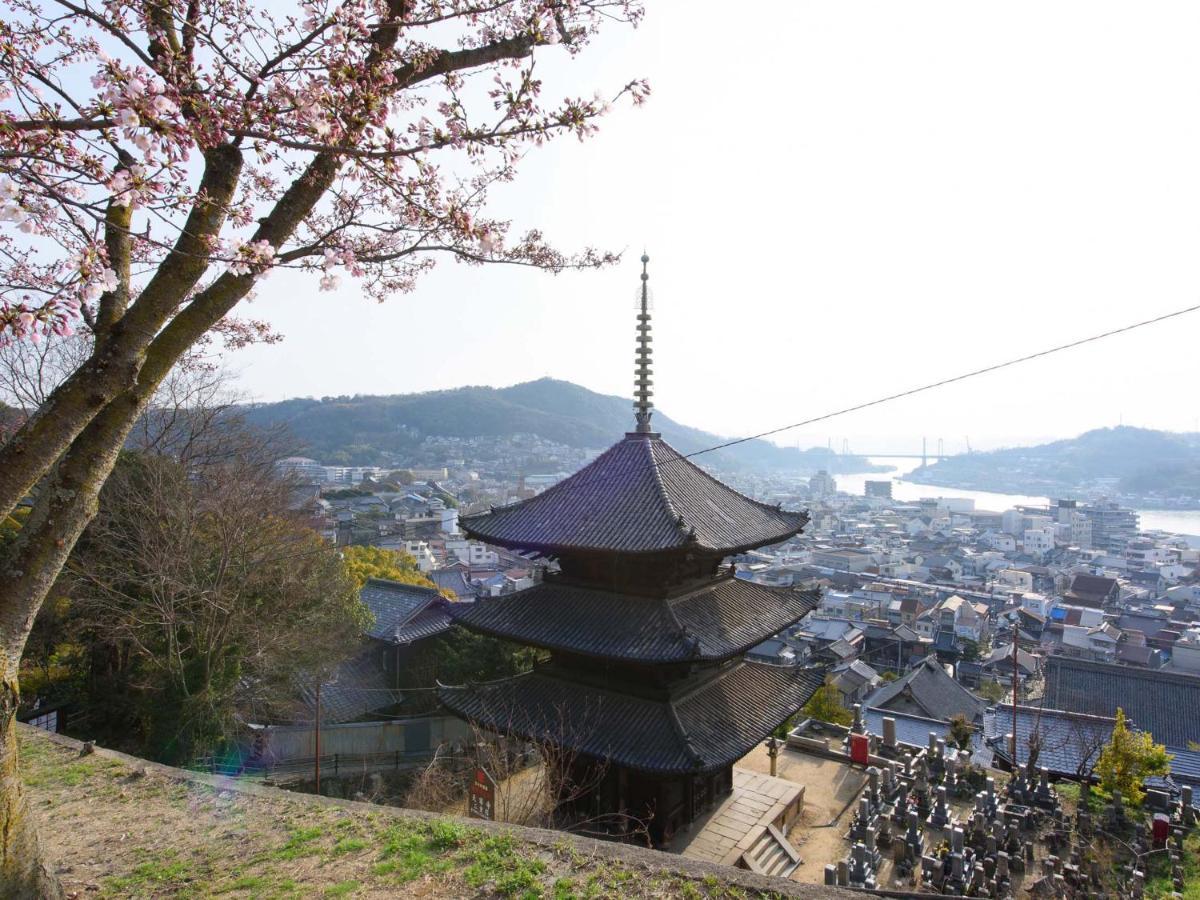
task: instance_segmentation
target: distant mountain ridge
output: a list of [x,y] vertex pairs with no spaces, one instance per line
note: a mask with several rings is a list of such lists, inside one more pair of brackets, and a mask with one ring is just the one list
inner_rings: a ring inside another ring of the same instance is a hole
[[917,469],[905,477],[916,482],[944,486],[1043,494],[1058,491],[1101,490],[1106,487],[1119,494],[1168,497],[1200,497],[1200,434],[1168,432],[1125,426],[1091,430],[1075,438],[1029,447],[1011,448],[956,456]]
[[[323,462],[334,456],[356,465],[388,465],[429,436],[458,437],[502,437],[525,432],[574,448],[599,450],[611,445],[634,426],[631,399],[600,394],[566,381],[545,378],[502,388],[479,386],[412,394],[303,399],[248,405],[240,409],[251,423],[263,426],[287,426],[303,448],[302,452]],[[801,451],[756,439],[706,455],[706,462],[718,468],[807,472],[822,468],[832,472],[871,471],[873,467],[862,457],[836,454],[822,447]],[[657,409],[652,424],[680,453],[689,454],[729,439],[678,423]]]

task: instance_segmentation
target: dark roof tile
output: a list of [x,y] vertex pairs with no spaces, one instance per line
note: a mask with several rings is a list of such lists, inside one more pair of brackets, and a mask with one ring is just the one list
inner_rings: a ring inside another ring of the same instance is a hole
[[978,720],[986,707],[986,702],[972,693],[953,679],[933,657],[928,657],[912,670],[896,680],[882,686],[865,700],[865,706],[886,709],[889,704],[909,700],[923,710],[927,716],[948,722],[954,715],[962,714],[969,723]]
[[804,512],[789,512],[749,499],[709,475],[655,435],[631,434],[572,476],[532,498],[476,516],[460,519],[461,528],[473,537],[504,547],[537,550],[552,554],[570,551],[649,553],[692,548],[724,555],[785,540],[799,532],[809,519]]
[[444,608],[448,605],[435,588],[431,588],[382,579],[371,578],[360,591],[360,598],[373,614],[375,620],[367,632],[370,637],[394,643],[404,643],[448,630],[452,623]]
[[602,658],[666,663],[688,660],[722,660],[745,651],[798,621],[819,603],[819,593],[767,588],[732,577],[673,598],[651,598],[627,595],[548,580],[527,590],[470,604],[451,604],[452,618],[472,630],[527,644]]
[[1118,708],[1123,709],[1127,717],[1141,729],[1150,732],[1156,741],[1175,748],[1186,748],[1189,742],[1200,741],[1200,677],[1156,669],[1144,669],[1056,656],[1047,659],[1044,673],[1046,705],[1054,708],[1102,716],[1114,716]]
[[658,700],[604,689],[561,677],[546,669],[487,685],[440,689],[439,698],[451,711],[477,724],[536,741],[547,740],[570,747],[580,754],[641,771],[660,774],[712,771],[734,763],[802,706],[822,684],[821,673],[807,669],[741,662],[685,693]]

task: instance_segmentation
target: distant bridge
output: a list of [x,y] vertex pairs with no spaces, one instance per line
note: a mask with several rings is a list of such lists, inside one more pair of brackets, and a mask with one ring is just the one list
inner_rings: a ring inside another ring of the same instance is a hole
[[[927,439],[923,438],[921,452],[901,451],[871,451],[851,450],[848,439],[843,438],[842,442],[841,455],[847,455],[851,454],[864,457],[884,457],[922,460],[922,464],[927,464],[930,460],[937,461],[971,453],[969,438],[966,439],[967,450],[963,453],[949,453],[945,451],[944,439],[937,438],[937,448],[935,452],[928,450]],[[833,442],[830,438],[829,449],[833,450]]]
[[855,450],[852,455],[864,457],[880,457],[910,459],[918,459],[938,461],[944,459],[967,454],[963,453],[945,453],[941,454],[931,453],[926,454],[905,452],[879,451],[859,451]]

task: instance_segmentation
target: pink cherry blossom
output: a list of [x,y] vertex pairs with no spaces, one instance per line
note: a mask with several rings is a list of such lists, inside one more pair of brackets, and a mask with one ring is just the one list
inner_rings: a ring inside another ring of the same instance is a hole
[[[120,287],[133,308],[165,261],[207,253],[202,274],[170,310],[181,310],[228,274],[237,280],[235,303],[251,290],[253,281],[282,266],[312,272],[324,291],[336,290],[343,276],[357,279],[364,294],[380,300],[408,291],[439,261],[515,263],[549,270],[606,265],[616,256],[592,248],[564,253],[542,235],[488,214],[491,188],[511,182],[531,149],[560,136],[588,137],[618,98],[640,105],[649,93],[645,82],[544,90],[533,64],[543,55],[564,57],[582,53],[599,30],[640,21],[641,0],[350,0],[305,2],[298,7],[245,0],[167,0],[151,5],[125,0],[43,6],[40,0],[0,0],[0,218],[0,340],[66,333]],[[218,218],[188,246],[185,222],[212,198],[198,186],[231,156],[238,167]],[[320,189],[294,217],[281,211],[312,167],[322,167]],[[115,235],[126,245],[123,264],[107,259]]]

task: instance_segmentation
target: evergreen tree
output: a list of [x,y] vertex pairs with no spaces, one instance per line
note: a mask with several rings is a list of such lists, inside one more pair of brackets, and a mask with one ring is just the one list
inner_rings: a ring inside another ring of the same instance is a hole
[[839,725],[849,725],[853,720],[853,714],[842,704],[839,693],[832,683],[827,683],[816,691],[802,710],[805,716],[821,721]]
[[1140,805],[1144,795],[1142,785],[1147,778],[1167,775],[1170,770],[1171,757],[1164,745],[1155,743],[1150,733],[1131,731],[1128,727],[1123,709],[1118,708],[1116,720],[1110,740],[1102,750],[1096,768],[1102,789],[1110,793],[1120,790],[1124,800],[1131,805]]

